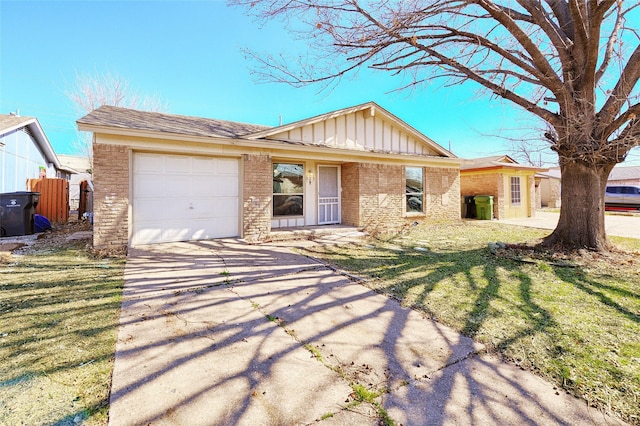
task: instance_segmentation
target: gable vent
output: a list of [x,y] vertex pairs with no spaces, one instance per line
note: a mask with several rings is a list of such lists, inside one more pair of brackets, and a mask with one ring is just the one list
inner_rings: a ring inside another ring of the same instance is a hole
[[28,127],[24,127],[20,130],[29,136],[33,139],[35,139],[34,136],[31,131]]

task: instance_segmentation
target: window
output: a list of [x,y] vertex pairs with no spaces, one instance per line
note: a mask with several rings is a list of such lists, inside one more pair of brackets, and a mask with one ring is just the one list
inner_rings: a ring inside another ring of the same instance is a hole
[[406,191],[405,195],[406,201],[406,213],[422,213],[423,211],[424,192],[423,169],[415,167],[406,167]]
[[296,216],[303,215],[303,210],[304,166],[301,164],[275,163],[273,165],[273,216]]
[[518,206],[521,204],[521,196],[520,181],[520,177],[511,177],[510,185],[511,199],[511,205]]

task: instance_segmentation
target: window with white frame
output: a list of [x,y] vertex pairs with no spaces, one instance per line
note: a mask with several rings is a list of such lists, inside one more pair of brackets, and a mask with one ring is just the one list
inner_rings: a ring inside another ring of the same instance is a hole
[[520,177],[511,177],[510,180],[511,205],[517,206],[521,205],[521,194]]
[[273,216],[299,216],[303,215],[304,183],[304,167],[302,164],[280,163],[273,163]]
[[418,167],[406,167],[406,184],[405,186],[406,190],[405,194],[406,204],[406,213],[420,213],[424,212],[424,190],[423,169]]

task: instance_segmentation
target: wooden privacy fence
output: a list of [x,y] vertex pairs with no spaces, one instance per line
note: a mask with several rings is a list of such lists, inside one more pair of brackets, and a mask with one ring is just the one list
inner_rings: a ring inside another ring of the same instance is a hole
[[90,189],[88,181],[85,180],[80,182],[79,187],[79,196],[78,217],[79,221],[82,218],[84,213],[93,211],[93,194]]
[[35,213],[46,217],[52,223],[66,223],[68,219],[69,209],[69,185],[67,180],[59,178],[46,178],[42,179],[28,179],[27,184],[28,191],[40,193],[40,199],[36,209]]

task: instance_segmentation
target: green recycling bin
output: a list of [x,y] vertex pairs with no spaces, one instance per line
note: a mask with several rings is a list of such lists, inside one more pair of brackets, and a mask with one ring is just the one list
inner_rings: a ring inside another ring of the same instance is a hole
[[493,220],[493,196],[487,195],[478,195],[474,197],[476,209],[477,218],[481,220]]

